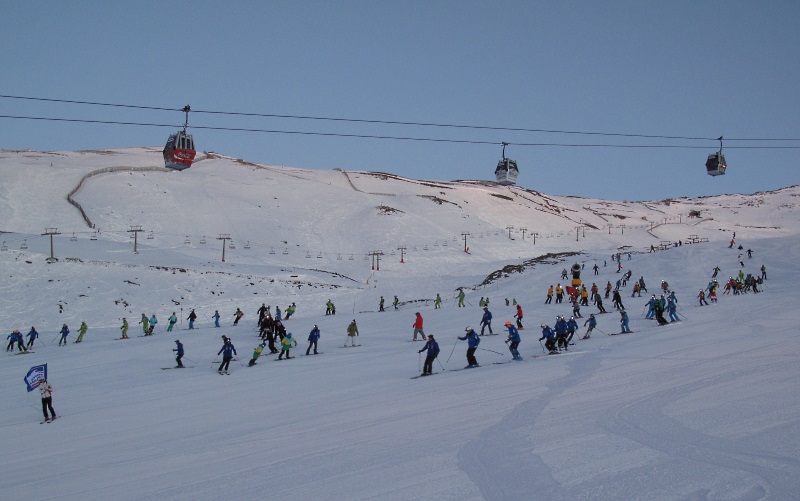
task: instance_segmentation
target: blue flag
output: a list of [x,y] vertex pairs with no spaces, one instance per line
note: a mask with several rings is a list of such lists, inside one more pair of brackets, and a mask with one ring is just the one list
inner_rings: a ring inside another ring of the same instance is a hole
[[47,363],[35,366],[30,369],[24,379],[27,385],[27,391],[30,392],[37,388],[40,384],[41,380],[47,378]]

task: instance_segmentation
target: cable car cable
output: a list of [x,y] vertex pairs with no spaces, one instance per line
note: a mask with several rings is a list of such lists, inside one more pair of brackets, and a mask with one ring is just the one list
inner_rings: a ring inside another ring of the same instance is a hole
[[[545,133],[575,135],[586,135],[654,139],[667,139],[716,141],[717,138],[708,137],[674,136],[600,132],[541,129],[458,124],[433,123],[425,122],[413,122],[327,117],[238,112],[199,110],[194,109],[192,113],[269,118],[281,118],[290,119],[374,124],[466,129],[517,132]],[[0,95],[0,98],[16,99],[38,101],[101,106],[162,111],[185,111],[181,108],[171,108],[71,100],[5,95]],[[800,138],[729,138],[728,141],[800,141]],[[497,144],[493,142],[489,144]]]

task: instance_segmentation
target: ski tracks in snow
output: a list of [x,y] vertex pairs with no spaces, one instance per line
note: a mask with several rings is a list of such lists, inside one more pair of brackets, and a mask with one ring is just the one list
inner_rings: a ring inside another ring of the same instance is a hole
[[[549,381],[540,395],[520,403],[501,421],[483,431],[473,440],[467,443],[458,453],[458,464],[480,490],[485,499],[563,499],[565,493],[556,475],[535,450],[536,446],[530,438],[538,424],[538,418],[556,397],[591,377],[600,365],[600,357],[572,357],[564,359],[568,373],[562,377],[553,377],[552,366],[543,366],[541,375]],[[554,435],[562,432],[557,429],[552,429]],[[527,384],[522,381],[514,384]]]

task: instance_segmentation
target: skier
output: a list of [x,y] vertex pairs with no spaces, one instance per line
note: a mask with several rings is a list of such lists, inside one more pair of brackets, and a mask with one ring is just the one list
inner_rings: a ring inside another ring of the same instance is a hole
[[[359,335],[359,334],[355,319],[354,318],[347,328],[347,335],[351,342],[351,346],[355,346],[354,338]],[[345,342],[345,346],[347,346],[346,341]]]
[[440,309],[442,300],[439,293],[437,293],[434,302],[434,308],[436,309]]
[[286,312],[285,320],[288,320],[296,311],[296,306],[295,302],[291,302],[293,303],[288,307],[287,308],[285,312]]
[[655,306],[656,298],[653,294],[646,304],[648,308],[647,315],[646,313],[645,319],[653,319],[655,316]]
[[380,297],[379,306],[379,312],[383,312],[385,311],[384,308],[385,301],[383,296]]
[[416,311],[415,316],[415,320],[412,325],[413,329],[413,341],[417,341],[417,334],[421,334],[422,340],[426,340],[426,336],[423,330],[423,319],[420,313]]
[[149,320],[146,315],[146,314],[142,313],[141,318],[141,319],[138,323],[142,325],[143,333],[144,337],[149,335]]
[[238,355],[234,346],[229,338],[223,336],[224,342],[223,346],[219,351],[217,355],[223,354],[223,359],[218,369],[218,374],[228,374],[229,364],[234,355]]
[[545,304],[551,304],[553,299],[554,289],[552,285],[550,285],[548,289]]
[[173,329],[178,320],[175,312],[172,312],[172,314],[168,319],[168,325],[167,332],[171,332]]
[[671,298],[667,298],[667,304],[666,309],[668,313],[669,317],[669,321],[671,322],[680,321],[676,313],[676,305]]
[[479,305],[479,307],[483,308],[485,306],[484,299],[485,298],[481,297],[478,303]]
[[663,315],[665,307],[663,302],[663,294],[660,300],[656,300],[654,304],[655,316],[659,326],[665,325],[669,323],[664,317]]
[[612,303],[616,309],[624,309],[624,305],[622,303],[621,296],[618,288],[615,288],[613,294],[613,298]]
[[640,291],[644,291],[646,294],[648,291],[645,285],[645,282],[642,275],[640,278],[638,282],[639,284]]
[[721,271],[721,269],[717,266],[715,266],[713,270],[712,278],[716,278],[719,271]]
[[82,321],[80,326],[79,329],[79,335],[74,343],[80,343],[88,329],[88,326],[85,321]]
[[523,313],[522,309],[521,304],[517,304],[516,309],[516,313],[514,316],[516,319],[517,329],[524,329],[523,325],[522,324]]
[[280,322],[282,321],[281,312],[280,308],[277,305],[276,307],[275,320],[276,322]]
[[129,325],[127,320],[124,316],[122,319],[123,325],[120,327],[121,331],[121,338],[119,339],[128,339],[127,333],[128,331]]
[[221,317],[221,316],[218,311],[219,310],[215,310],[215,312],[212,318],[214,321],[214,326],[215,328],[219,328],[220,326],[219,321]]
[[465,307],[464,300],[465,302],[465,294],[463,290],[464,289],[460,289],[457,297],[458,299],[458,307]]
[[753,251],[752,250],[748,248],[746,252],[748,256],[748,259],[752,258]]
[[505,326],[508,330],[508,337],[505,343],[508,344],[509,348],[514,360],[523,360],[517,349],[521,341],[521,339],[518,330],[514,327],[510,321],[505,322]]
[[399,300],[397,296],[395,294],[393,301],[393,305],[395,310],[398,310]]
[[582,316],[580,313],[580,306],[579,302],[577,298],[576,298],[572,300],[573,311],[573,315],[577,318],[582,318]]
[[283,360],[283,354],[286,353],[286,360],[288,360],[295,357],[289,357],[289,351],[292,347],[293,343],[296,347],[298,342],[293,339],[291,332],[287,332],[285,337],[281,341],[281,352],[278,356],[278,360]]
[[700,290],[698,295],[699,303],[700,306],[707,305],[708,305],[708,303],[705,299],[705,294],[704,290]]
[[556,304],[558,304],[562,302],[563,298],[563,289],[560,283],[558,283],[556,289]]
[[560,352],[562,345],[566,351],[568,348],[567,336],[568,334],[568,324],[564,317],[560,315],[557,320],[554,326],[554,330],[556,335],[556,346]]
[[189,330],[194,329],[194,322],[197,318],[197,316],[194,309],[193,308],[187,318],[189,322]]
[[567,334],[568,332],[567,341],[570,344],[575,344],[571,342],[574,334],[578,329],[579,327],[573,316],[567,323]]
[[492,327],[491,326],[492,314],[489,310],[488,307],[484,307],[484,313],[480,322],[481,326],[481,331],[480,336],[484,335],[484,330],[487,326],[491,335],[493,335]]
[[417,353],[421,353],[426,350],[426,358],[424,363],[422,375],[428,375],[432,374],[432,363],[437,357],[440,351],[438,343],[435,340],[433,335],[428,336],[426,345],[421,349]]
[[184,368],[184,365],[182,363],[182,358],[184,355],[184,349],[183,345],[179,340],[175,340],[176,346],[172,351],[176,352],[176,361],[177,365],[176,368]]
[[760,269],[761,273],[761,277],[763,280],[767,280],[766,268],[765,265],[762,264],[761,268]]
[[541,324],[542,332],[542,336],[539,341],[545,340],[545,346],[550,354],[557,354],[558,352],[555,344],[556,334],[550,327],[545,324]]
[[[41,378],[39,386],[41,396],[43,415],[44,413],[44,422],[49,422],[55,420],[57,417],[52,404],[52,399],[53,387],[46,379]],[[48,409],[50,413],[48,416]]]
[[32,325],[31,329],[27,335],[28,339],[29,339],[27,345],[26,344],[26,349],[30,350],[33,346],[35,341],[39,334],[38,333],[35,328]]
[[241,308],[237,308],[235,313],[234,314],[234,319],[233,326],[237,326],[239,321],[244,315],[244,313],[239,309]]
[[609,298],[609,295],[612,289],[612,286],[609,280],[607,283],[605,287],[605,291],[604,298],[607,299]]
[[586,333],[582,338],[582,339],[586,339],[590,338],[591,334],[591,333],[596,326],[597,324],[594,314],[590,314],[590,316],[584,324],[585,327],[588,323],[588,329]]
[[329,299],[326,303],[326,308],[325,315],[331,315],[332,313],[332,306],[333,304],[331,300]]
[[620,312],[621,316],[620,321],[621,329],[621,333],[628,333],[633,332],[630,330],[629,323],[629,318],[627,313],[623,308]]
[[67,343],[67,336],[70,332],[68,327],[67,324],[63,324],[60,332],[61,336],[60,340],[59,341],[59,346],[62,346],[62,342],[65,347]]
[[14,329],[11,334],[7,335],[8,342],[6,350],[7,352],[12,351],[13,351],[14,345],[17,341],[17,333],[19,333],[19,329]]
[[635,281],[632,289],[632,293],[630,297],[633,297],[637,295],[638,293],[638,297],[641,297],[641,293],[639,285],[639,283]]
[[156,318],[155,314],[152,314],[149,320],[150,325],[149,330],[149,335],[153,335],[155,327],[158,322],[157,318]]
[[262,343],[258,345],[254,349],[253,355],[251,359],[248,364],[249,368],[255,365],[257,360],[260,356],[265,346],[265,345],[264,341]]
[[594,275],[599,275],[599,268],[597,264],[595,263],[593,267],[594,273]]
[[315,324],[308,337],[309,345],[306,352],[308,356],[313,345],[314,354],[318,354],[317,348],[317,344],[319,339],[321,335],[318,326]]
[[600,295],[596,293],[595,298],[595,304],[598,309],[600,313],[606,313],[606,311],[603,305],[602,299]]
[[459,340],[464,340],[468,341],[468,349],[466,353],[467,360],[468,364],[468,368],[474,367],[478,367],[479,365],[474,354],[477,348],[480,343],[480,339],[476,332],[469,326],[465,328],[466,334],[462,337],[458,337]]
[[268,309],[265,303],[262,303],[261,307],[258,308],[257,312],[258,316],[258,320],[257,325],[260,325],[266,315]]

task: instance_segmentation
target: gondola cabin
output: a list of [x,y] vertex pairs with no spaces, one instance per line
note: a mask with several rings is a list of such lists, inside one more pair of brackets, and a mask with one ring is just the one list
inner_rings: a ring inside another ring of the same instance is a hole
[[503,185],[515,185],[518,177],[519,173],[516,161],[506,158],[504,151],[508,143],[503,143],[503,157],[498,163],[495,172],[497,183]]
[[192,135],[186,133],[182,131],[177,133],[170,135],[163,151],[163,155],[165,163],[165,167],[179,170],[183,170],[191,166],[196,154],[193,141]]
[[725,156],[720,152],[709,154],[706,164],[707,173],[712,176],[724,175],[727,167]]
[[720,147],[719,151],[709,155],[706,162],[706,167],[708,175],[715,176],[724,175],[727,167],[725,157],[722,151],[722,144],[723,136],[717,139],[720,141]]
[[183,130],[169,136],[168,140],[163,151],[163,155],[165,163],[165,167],[180,170],[190,168],[196,155],[196,152],[193,140],[192,135],[185,133],[188,126],[188,114],[191,110],[190,106],[186,105],[182,110],[186,116]]

